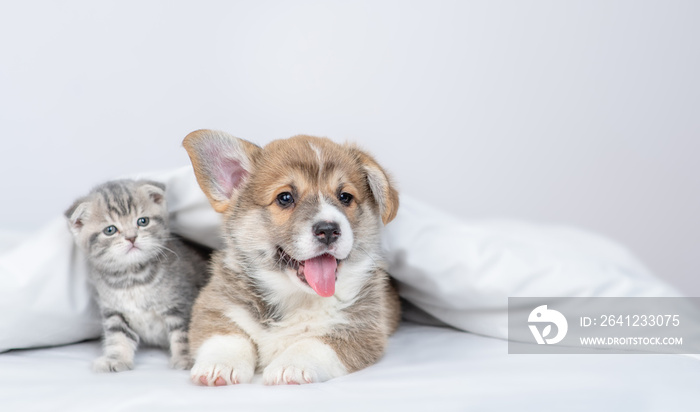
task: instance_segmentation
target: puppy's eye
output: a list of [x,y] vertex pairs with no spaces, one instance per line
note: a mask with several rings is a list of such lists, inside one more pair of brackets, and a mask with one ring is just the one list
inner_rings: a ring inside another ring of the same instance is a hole
[[284,208],[288,207],[292,204],[294,203],[294,199],[291,193],[287,192],[283,192],[278,195],[276,200],[277,200],[278,205]]
[[148,225],[150,221],[151,220],[147,217],[142,217],[137,220],[137,225],[141,227],[144,227]]
[[350,193],[344,192],[342,192],[338,197],[339,201],[343,204],[347,206],[350,204],[354,197]]
[[112,236],[113,235],[117,232],[117,228],[113,225],[106,227],[103,231],[104,234],[108,236]]

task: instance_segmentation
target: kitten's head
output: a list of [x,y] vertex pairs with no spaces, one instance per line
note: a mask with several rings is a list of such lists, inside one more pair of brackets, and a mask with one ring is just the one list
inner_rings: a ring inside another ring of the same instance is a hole
[[84,250],[92,264],[108,269],[120,270],[144,263],[155,258],[164,251],[165,242],[169,236],[168,221],[165,198],[165,185],[150,181],[117,180],[108,182],[96,187],[85,197],[79,199],[64,213],[69,221],[69,226],[79,247]]

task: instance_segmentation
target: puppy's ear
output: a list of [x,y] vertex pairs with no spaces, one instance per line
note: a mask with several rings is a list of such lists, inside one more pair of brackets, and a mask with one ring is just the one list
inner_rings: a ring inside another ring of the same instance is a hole
[[360,160],[364,169],[369,187],[376,202],[379,208],[383,223],[386,225],[394,219],[397,213],[399,205],[399,199],[398,194],[394,187],[390,177],[369,154],[360,151]]
[[183,144],[192,162],[197,180],[201,188],[216,211],[222,213],[228,208],[232,198],[244,184],[252,170],[253,160],[262,149],[254,144],[219,131],[205,130],[196,130],[185,137]]
[[87,198],[80,198],[74,202],[72,206],[66,210],[64,214],[68,220],[70,230],[73,234],[77,236],[79,232],[80,232],[84,225],[84,221],[88,216],[89,202]]
[[153,181],[145,180],[138,181],[139,185],[140,185],[138,189],[144,193],[155,203],[159,205],[162,205],[165,199],[165,193],[166,185],[162,183]]

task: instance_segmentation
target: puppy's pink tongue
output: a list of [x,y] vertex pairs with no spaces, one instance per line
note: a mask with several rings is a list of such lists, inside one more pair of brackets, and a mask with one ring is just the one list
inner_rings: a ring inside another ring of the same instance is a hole
[[323,297],[329,297],[333,295],[335,291],[335,284],[337,264],[335,257],[325,254],[314,258],[304,261],[304,275],[307,282],[314,290],[319,295]]

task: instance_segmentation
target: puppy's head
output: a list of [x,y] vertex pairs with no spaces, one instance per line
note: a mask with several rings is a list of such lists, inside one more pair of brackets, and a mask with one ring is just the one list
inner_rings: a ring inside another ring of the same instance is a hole
[[343,278],[365,276],[372,262],[379,259],[379,228],[393,219],[398,209],[398,196],[387,175],[371,156],[353,146],[337,144],[325,138],[300,136],[274,141],[263,148],[221,132],[201,130],[188,134],[183,143],[192,161],[198,182],[214,208],[225,216],[224,232],[227,240],[227,262],[275,288],[287,288],[327,297],[335,294],[336,280],[339,287],[354,280]]

